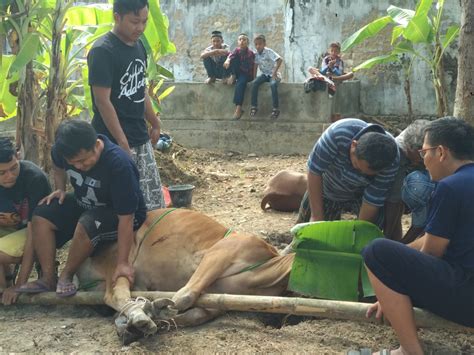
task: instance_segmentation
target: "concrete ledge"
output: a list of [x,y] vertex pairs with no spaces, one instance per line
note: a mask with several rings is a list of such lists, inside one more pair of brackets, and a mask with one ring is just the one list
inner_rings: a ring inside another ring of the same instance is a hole
[[280,83],[279,94],[281,115],[277,120],[270,119],[272,104],[269,84],[263,84],[259,91],[259,110],[255,118],[249,118],[251,85],[247,88],[243,106],[245,113],[239,121],[232,119],[235,106],[233,102],[234,87],[225,85],[219,82],[209,85],[201,83],[168,83],[177,87],[163,102],[163,129],[170,132],[175,140],[187,147],[237,151],[245,153],[270,154],[307,154],[323,131],[330,123],[331,113],[338,112],[345,116],[358,114],[359,110],[359,82],[353,81],[339,85],[335,98],[330,98],[326,92],[305,93],[302,84]]

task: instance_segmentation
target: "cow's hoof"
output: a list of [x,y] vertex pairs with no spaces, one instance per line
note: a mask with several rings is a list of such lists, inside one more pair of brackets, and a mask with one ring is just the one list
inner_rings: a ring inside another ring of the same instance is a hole
[[177,315],[178,311],[174,306],[175,306],[174,302],[170,299],[157,299],[152,302],[153,314],[154,319],[163,320],[171,320]]
[[172,300],[175,304],[174,308],[178,309],[179,311],[183,311],[193,306],[198,298],[199,297],[199,293],[193,291],[185,287],[184,287],[179,290],[176,293]]
[[135,341],[136,341],[144,337],[144,334],[137,329],[128,327],[127,317],[121,315],[115,319],[116,331],[117,329],[117,334],[121,340],[123,345],[128,345]]
[[140,308],[137,308],[130,311],[128,315],[127,329],[136,329],[143,333],[146,336],[152,335],[156,333],[158,329],[156,325],[150,317]]

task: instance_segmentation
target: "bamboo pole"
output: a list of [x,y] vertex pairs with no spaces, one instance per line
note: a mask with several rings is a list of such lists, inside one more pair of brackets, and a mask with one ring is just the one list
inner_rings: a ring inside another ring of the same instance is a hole
[[[293,297],[258,296],[222,294],[204,294],[197,300],[196,305],[205,308],[212,308],[230,311],[260,312],[290,314],[304,316],[312,316],[331,319],[348,320],[377,323],[382,323],[373,318],[367,319],[365,315],[369,305],[364,303],[325,300]],[[58,298],[54,292],[31,295],[21,294],[16,304],[55,305],[104,305],[102,292],[78,292],[74,297]],[[449,329],[474,333],[474,328],[470,328],[448,321],[422,309],[414,308],[415,320],[418,327]],[[175,293],[171,292],[145,291],[147,292],[132,292],[132,297],[140,296],[152,300],[163,298],[172,298]]]

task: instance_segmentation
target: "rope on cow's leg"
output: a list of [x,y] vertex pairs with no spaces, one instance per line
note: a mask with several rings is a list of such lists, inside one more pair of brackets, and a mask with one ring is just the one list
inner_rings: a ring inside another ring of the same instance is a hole
[[129,299],[121,308],[120,313],[119,311],[119,316],[124,315],[128,316],[124,313],[128,313],[138,307],[139,307],[142,311],[147,304],[147,303],[151,304],[151,301],[144,297],[138,296],[140,297],[138,297],[134,299]]

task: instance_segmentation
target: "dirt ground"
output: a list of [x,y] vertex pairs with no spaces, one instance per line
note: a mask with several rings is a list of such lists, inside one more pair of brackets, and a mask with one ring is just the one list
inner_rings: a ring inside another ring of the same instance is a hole
[[[102,352],[215,353],[220,352],[259,353],[294,352],[322,354],[333,354],[342,353],[349,349],[367,348],[378,349],[395,347],[397,342],[390,327],[355,322],[297,317],[289,317],[282,323],[282,317],[262,314],[232,312],[202,326],[161,333],[123,347],[115,333],[112,313],[106,312],[105,307],[27,306],[0,307],[0,353],[21,352]],[[192,183],[196,185],[192,207],[211,216],[227,226],[257,234],[271,242],[278,248],[283,248],[290,240],[289,229],[294,223],[296,215],[271,211],[265,212],[260,209],[260,199],[267,180],[282,168],[304,172],[306,156],[271,156],[241,155],[235,152],[221,153],[184,149],[176,144],[170,152],[157,155],[165,185],[176,183]],[[422,329],[419,333],[429,354],[474,354],[474,334],[448,331]]]

